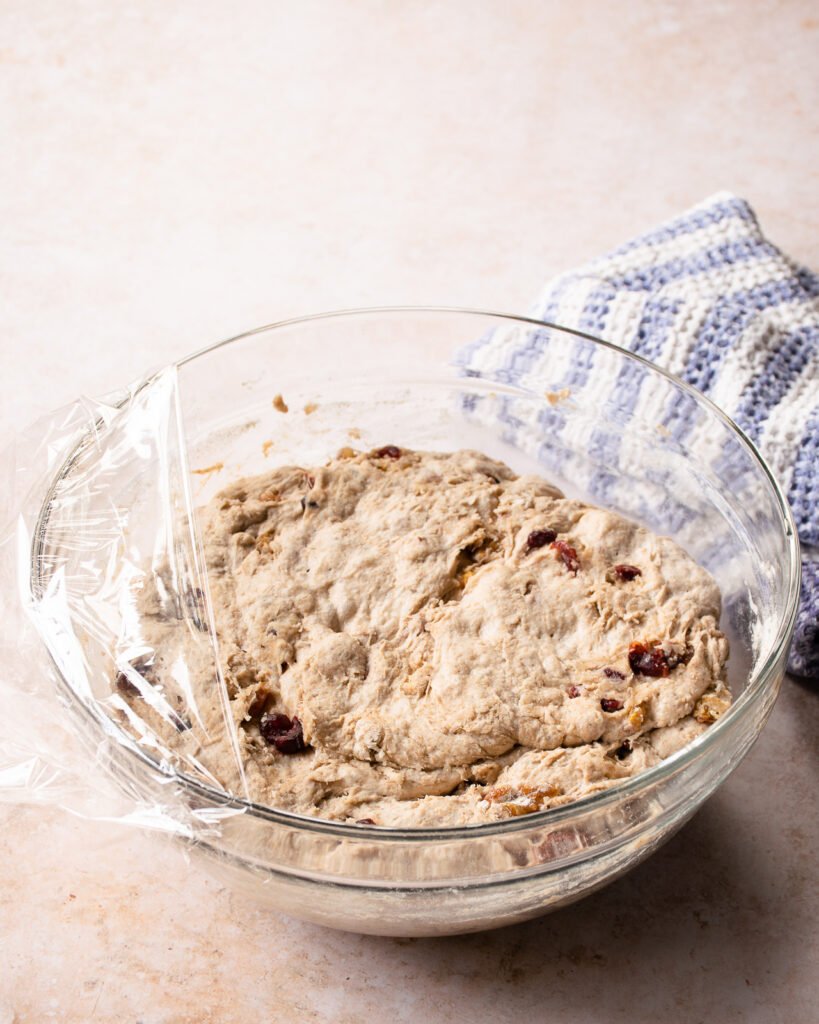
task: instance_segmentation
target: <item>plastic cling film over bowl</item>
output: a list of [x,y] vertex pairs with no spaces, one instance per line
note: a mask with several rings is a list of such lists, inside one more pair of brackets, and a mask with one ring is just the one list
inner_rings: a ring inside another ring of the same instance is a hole
[[[19,679],[4,679],[4,701],[8,707],[0,750],[0,786],[7,795],[57,802],[83,812],[190,835],[211,830],[219,816],[195,808],[178,774],[229,794],[206,764],[209,745],[237,751],[235,731],[220,666],[191,505],[190,482],[179,410],[178,371],[171,366],[106,403],[81,402],[39,423],[28,446],[22,438],[7,455],[13,483],[8,502],[18,507],[3,533],[3,556],[7,578],[15,578],[16,600],[9,601],[6,642],[14,648],[6,663],[21,665]],[[160,684],[154,675],[156,653],[145,638],[145,625],[152,620],[166,622],[177,638],[171,665],[165,666]],[[232,795],[245,796],[243,769],[237,752]],[[198,700],[191,684],[192,674],[211,683],[200,688]]]

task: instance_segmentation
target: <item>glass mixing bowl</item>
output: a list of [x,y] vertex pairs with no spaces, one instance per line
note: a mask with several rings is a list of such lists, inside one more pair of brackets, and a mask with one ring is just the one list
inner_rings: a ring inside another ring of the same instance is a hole
[[[34,538],[31,584],[35,601],[61,585],[69,621],[44,636],[59,673],[61,695],[93,750],[95,771],[101,763],[132,797],[177,812],[189,823],[178,832],[226,881],[260,903],[324,925],[377,934],[411,936],[467,932],[528,919],[587,895],[642,861],[688,819],[747,754],[772,708],[785,668],[798,598],[799,554],[791,515],[779,487],[751,442],[705,397],[651,364],[606,342],[541,322],[480,312],[433,309],[385,309],[323,315],[266,326],[203,350],[164,372],[173,388],[160,413],[134,415],[134,394],[99,420],[73,450],[52,483]],[[730,641],[729,678],[736,702],[697,740],[646,773],[569,805],[496,823],[454,828],[386,829],[306,818],[256,804],[164,759],[148,744],[136,743],[109,713],[113,654],[123,625],[110,589],[141,535],[147,551],[162,526],[158,508],[182,511],[202,504],[233,478],[284,464],[317,464],[346,446],[365,448],[390,443],[420,449],[478,448],[524,472],[540,472],[572,495],[606,506],[676,540],[716,577],[723,594],[722,627]],[[162,375],[135,391],[149,396]],[[162,443],[152,447],[161,418]]]

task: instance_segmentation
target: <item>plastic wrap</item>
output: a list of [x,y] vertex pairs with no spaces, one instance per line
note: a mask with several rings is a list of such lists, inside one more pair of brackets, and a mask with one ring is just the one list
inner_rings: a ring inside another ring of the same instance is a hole
[[[4,455],[5,490],[2,534],[3,624],[2,724],[0,728],[0,799],[55,803],[74,812],[192,836],[212,829],[222,815],[240,813],[225,800],[225,806],[197,807],[179,785],[179,772],[218,791],[224,788],[197,756],[220,733],[221,748],[238,748],[218,656],[192,509],[176,367],[170,367],[101,402],[82,400],[43,419],[14,441]],[[144,629],[152,614],[169,619],[184,638],[183,655],[165,670],[161,684],[152,678],[153,654]],[[194,659],[222,713],[214,731],[191,685],[190,662]],[[162,597],[158,610],[144,607],[148,589]],[[168,735],[183,732],[189,735],[170,750]],[[237,751],[238,795],[243,777]]]

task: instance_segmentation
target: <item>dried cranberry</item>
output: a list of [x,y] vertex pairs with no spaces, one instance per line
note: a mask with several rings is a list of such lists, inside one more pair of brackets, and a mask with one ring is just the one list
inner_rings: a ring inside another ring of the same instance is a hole
[[275,713],[263,715],[260,722],[260,733],[267,743],[275,746],[280,753],[291,754],[304,750],[306,746],[303,735],[302,723],[295,715],[292,720],[287,715]]
[[637,566],[625,564],[618,564],[614,566],[614,571],[618,578],[623,581],[630,581],[643,574]]
[[581,695],[581,690],[575,685],[573,684],[568,688],[567,693],[570,698],[575,698]]
[[624,704],[620,701],[612,698],[604,698],[600,701],[603,712],[611,713],[622,710]]
[[605,676],[611,679],[625,680],[625,675],[619,671],[613,668],[605,667],[603,670]]
[[557,535],[555,531],[551,529],[540,529],[532,531],[528,536],[525,547],[527,552],[544,546],[551,543],[556,539]]
[[402,453],[400,448],[394,445],[388,445],[378,449],[374,453],[377,458],[387,458],[395,460],[400,458]]
[[278,713],[271,713],[263,716],[261,720],[260,727],[263,737],[271,742],[273,737],[287,732],[292,726],[292,721],[287,715]]
[[115,684],[117,690],[122,693],[131,696],[141,696],[140,691],[136,685],[126,676],[124,672],[120,672],[116,675]]
[[172,710],[169,715],[170,720],[178,732],[184,732],[192,729],[192,723],[189,717],[185,716],[181,716],[176,712]]
[[633,673],[653,677],[665,677],[669,675],[669,662],[666,654],[662,647],[656,646],[650,648],[646,644],[635,642],[630,645],[629,649],[628,660]]
[[551,543],[551,548],[555,550],[557,555],[569,571],[576,575],[580,565],[576,549],[561,539]]
[[630,741],[626,740],[614,751],[614,756],[619,760],[624,760],[632,751]]
[[184,592],[184,602],[189,616],[196,629],[201,632],[209,632],[209,627],[206,620],[206,614],[205,595],[203,591],[200,587],[195,587]]
[[279,736],[274,738],[274,744],[279,752],[286,754],[292,754],[302,751],[307,748],[304,739],[302,726],[298,718],[294,717],[291,729],[287,732]]
[[363,825],[375,825],[376,823],[372,818],[368,818],[357,819],[356,824]]
[[[132,696],[141,696],[142,694],[140,689],[124,672],[120,671],[115,678],[115,686],[121,693]],[[143,678],[150,683],[151,681],[148,676],[152,662],[136,661],[129,666]]]

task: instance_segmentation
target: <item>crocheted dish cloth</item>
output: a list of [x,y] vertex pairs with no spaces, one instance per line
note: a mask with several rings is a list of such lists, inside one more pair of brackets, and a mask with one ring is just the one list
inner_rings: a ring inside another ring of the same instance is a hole
[[[803,570],[800,607],[788,668],[800,676],[819,677],[819,333],[819,277],[796,264],[763,236],[753,210],[743,199],[721,192],[671,221],[548,283],[532,310],[536,318],[603,337],[662,366],[706,394],[736,422],[761,451],[777,477],[793,509],[802,546]],[[528,339],[524,353],[489,335],[470,347],[459,360],[472,367],[532,367],[539,356]]]

